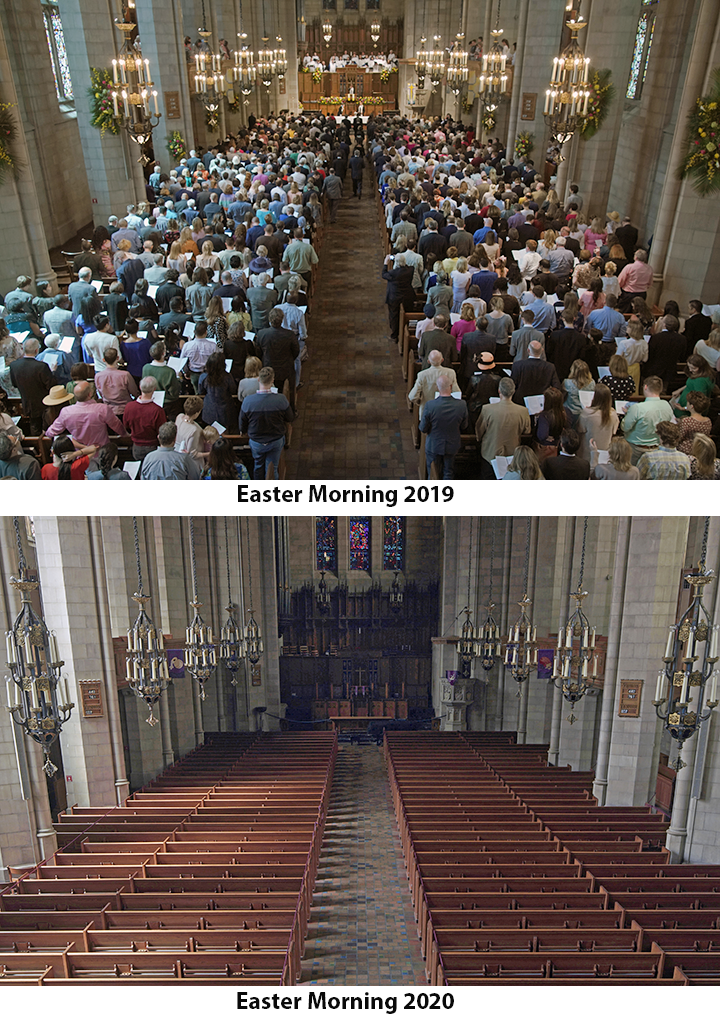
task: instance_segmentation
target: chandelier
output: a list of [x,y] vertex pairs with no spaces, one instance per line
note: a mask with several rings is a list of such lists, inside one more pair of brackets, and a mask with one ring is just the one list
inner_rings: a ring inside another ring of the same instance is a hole
[[457,97],[468,80],[468,52],[463,48],[462,44],[463,34],[458,34],[458,40],[450,52],[447,73],[447,85]]
[[316,599],[319,613],[324,616],[330,611],[330,596],[328,586],[325,580],[325,570],[321,570],[321,578],[318,584]]
[[332,25],[327,19],[323,22],[322,26],[323,38],[328,45],[332,36]]
[[508,76],[506,72],[507,57],[502,48],[501,43],[504,30],[499,27],[501,0],[498,0],[495,29],[491,31],[492,43],[487,53],[483,55],[482,61],[483,65],[479,83],[479,92],[481,101],[485,109],[489,112],[496,110],[500,103],[508,94]]
[[[10,585],[21,594],[22,607],[10,631],[6,632],[6,657],[9,673],[6,677],[8,710],[14,722],[22,727],[25,733],[40,744],[45,757],[42,770],[51,778],[59,769],[50,761],[49,750],[70,717],[74,704],[68,700],[66,679],[62,679],[62,694],[60,687],[60,670],[64,664],[59,655],[55,633],[50,633],[43,619],[32,609],[31,596],[40,586],[39,580],[28,573],[23,551],[18,517],[13,517],[18,554],[19,573],[10,577]],[[19,690],[19,702],[15,702]]]
[[[129,10],[123,6],[121,19],[115,19],[115,27],[124,34],[123,42],[116,58],[112,60],[114,88],[112,92],[113,112],[115,117],[129,134],[130,138],[142,148],[151,142],[153,129],[158,126],[161,116],[158,107],[157,95],[150,73],[150,61],[142,57],[139,36],[132,41],[131,37],[136,31],[136,23],[130,19]],[[144,165],[151,159],[142,151],[138,162]],[[150,108],[151,99],[153,106],[152,114]]]
[[418,79],[418,85],[420,89],[424,89],[425,83],[425,79],[429,72],[429,65],[430,51],[424,48],[427,41],[424,35],[420,41],[420,48],[417,52],[416,57],[416,71]]
[[217,655],[211,627],[205,625],[198,610],[202,605],[197,596],[197,581],[194,536],[194,520],[192,515],[189,520],[193,599],[190,603],[195,610],[194,616],[186,631],[185,665],[189,673],[199,684],[201,701],[206,699],[204,684],[217,666]]
[[441,36],[436,34],[433,38],[434,49],[428,52],[428,68],[427,73],[429,77],[434,91],[441,81],[445,73],[445,52],[440,48]]
[[[240,50],[234,52],[233,80],[238,83],[243,97],[249,96],[255,84],[257,76],[257,70],[254,60],[254,52],[249,49],[247,42],[248,36],[242,27],[242,2],[238,0],[239,21],[241,28],[237,34],[240,41]],[[249,105],[249,101],[244,98],[243,105]]]
[[[222,64],[222,55],[218,52],[202,53],[195,53],[194,93],[200,100],[205,111],[207,127],[213,130],[219,126],[219,118],[222,102],[228,91],[228,84]],[[202,27],[198,29],[199,36],[207,45],[212,33],[206,26],[206,16],[204,0],[202,0]],[[232,101],[232,95],[227,97]]]
[[239,670],[245,656],[245,647],[239,626],[233,615],[234,606],[231,594],[230,567],[227,517],[224,517],[224,522],[228,602],[225,609],[228,613],[228,617],[221,629],[219,647],[221,660],[226,669],[232,674],[231,685],[237,686],[236,674]]
[[[565,624],[560,626],[557,644],[557,649],[554,653],[552,674],[553,684],[562,690],[563,695],[571,704],[573,711],[577,702],[593,687],[597,676],[596,629],[589,626],[589,622],[582,608],[582,602],[589,595],[582,590],[588,517],[584,517],[584,522],[580,573],[576,591],[569,596],[575,600],[576,608]],[[577,720],[572,712],[568,719],[572,725]]]
[[379,22],[372,22],[370,29],[370,36],[375,48],[376,48],[380,37],[381,27]]
[[126,677],[130,687],[136,695],[146,702],[150,715],[146,722],[153,727],[158,721],[153,712],[153,708],[170,682],[166,653],[163,646],[163,638],[146,613],[145,606],[150,600],[149,596],[144,594],[140,557],[137,523],[137,518],[132,516],[138,585],[136,591],[131,597],[139,606],[139,614],[127,634]]
[[[697,571],[692,571],[683,578],[695,590],[689,608],[675,625],[670,626],[663,667],[658,674],[654,704],[657,716],[664,721],[665,727],[678,744],[678,755],[671,765],[678,771],[686,766],[680,755],[684,742],[690,738],[710,716],[718,701],[717,697],[718,627],[712,625],[709,614],[703,603],[703,589],[717,577],[713,571],[706,568],[707,544],[710,519],[706,516],[700,562]],[[710,684],[709,698],[705,700],[708,680]],[[694,689],[697,697],[696,704],[693,695]],[[695,711],[689,708],[695,702]],[[703,714],[703,705],[709,710]]]
[[495,540],[496,536],[496,517],[492,517],[490,573],[489,578],[489,587],[486,619],[480,628],[478,635],[478,653],[483,669],[487,672],[493,668],[501,654],[501,638],[500,629],[492,614],[495,607],[492,598],[492,592],[494,577]]
[[550,128],[554,139],[561,145],[567,142],[573,135],[587,115],[590,93],[588,86],[590,60],[585,55],[577,40],[578,32],[588,24],[578,13],[577,17],[572,16],[567,22],[571,35],[571,41],[559,57],[553,58],[553,70],[549,88],[546,92],[544,111],[545,122]]
[[248,610],[249,617],[244,630],[244,639],[246,655],[252,664],[257,664],[263,652],[263,642],[259,627],[253,615],[252,574],[252,568],[249,527],[249,523],[246,517],[246,528],[248,559],[248,573],[250,606]]
[[537,667],[537,630],[528,616],[528,610],[532,603],[528,596],[529,556],[530,550],[531,516],[527,520],[523,591],[523,597],[519,603],[520,613],[514,625],[510,627],[505,649],[505,666],[518,684],[522,685]]
[[471,594],[473,540],[473,520],[471,516],[469,523],[470,531],[470,540],[468,562],[468,583],[466,604],[460,614],[465,614],[465,621],[462,626],[460,636],[456,643],[456,649],[460,659],[462,676],[468,678],[470,674],[470,665],[478,653],[478,645],[479,637],[476,632],[474,624],[471,618],[470,600]]
[[404,593],[399,581],[399,571],[395,569],[394,578],[390,588],[389,597],[389,601],[391,610],[397,613],[401,610],[404,599]]

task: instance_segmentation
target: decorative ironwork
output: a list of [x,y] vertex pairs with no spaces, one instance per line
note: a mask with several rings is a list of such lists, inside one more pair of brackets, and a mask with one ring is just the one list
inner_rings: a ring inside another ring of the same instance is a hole
[[[682,746],[709,718],[718,703],[718,672],[716,667],[718,660],[718,626],[712,624],[709,614],[703,602],[703,589],[716,579],[716,574],[706,567],[707,545],[710,519],[706,516],[700,561],[697,571],[691,571],[683,578],[694,590],[689,607],[677,623],[670,627],[663,663],[658,675],[654,703],[657,716],[665,722],[665,727],[677,743],[678,755],[672,765],[678,772],[685,764],[680,757]],[[709,681],[709,696],[705,693]],[[689,707],[695,703],[695,711]],[[703,713],[703,705],[709,710]]]
[[[114,89],[112,93],[114,115],[127,131],[131,139],[141,147],[140,163],[147,164],[150,158],[142,149],[151,142],[153,129],[158,126],[161,116],[158,107],[157,92],[151,77],[149,60],[143,58],[139,38],[131,39],[136,30],[135,24],[124,10],[122,19],[115,19],[115,26],[124,36],[117,58],[112,60]],[[154,111],[150,111],[151,99]]]
[[479,631],[478,639],[479,655],[483,669],[487,672],[494,667],[502,652],[500,629],[492,614],[495,607],[493,600],[494,564],[495,556],[496,532],[496,517],[492,517],[491,548],[489,582],[487,610],[486,618]]
[[238,686],[236,675],[245,657],[245,647],[239,625],[233,615],[234,607],[231,591],[229,547],[227,517],[224,517],[224,525],[228,603],[224,608],[228,613],[228,617],[221,628],[219,649],[221,659],[225,667],[231,674],[231,685]]
[[560,625],[557,646],[553,659],[552,677],[554,685],[562,690],[564,698],[569,701],[574,709],[577,702],[584,697],[593,686],[597,676],[596,629],[590,627],[589,621],[582,608],[582,602],[588,595],[582,589],[584,570],[588,516],[584,520],[580,572],[576,591],[570,595],[576,605],[575,610],[569,617],[565,625]]
[[492,42],[487,53],[483,54],[482,61],[483,65],[478,88],[480,100],[487,115],[495,111],[502,100],[508,96],[507,56],[503,49],[501,42],[504,30],[499,27],[501,4],[501,0],[498,0],[495,30],[491,30]]
[[527,517],[523,591],[523,597],[519,604],[520,614],[514,625],[510,627],[505,653],[505,666],[520,686],[527,681],[531,673],[537,669],[537,630],[528,615],[528,611],[532,603],[528,596],[530,541],[531,529],[531,517]]
[[587,24],[579,14],[575,17],[573,12],[566,24],[570,30],[571,41],[559,57],[553,58],[553,70],[549,88],[546,92],[544,111],[545,121],[551,130],[553,138],[560,146],[567,142],[573,135],[587,115],[590,97],[589,80],[589,70],[590,60],[579,45],[577,38],[578,34]]
[[470,606],[473,551],[473,520],[471,516],[469,523],[469,534],[470,540],[469,547],[467,597],[466,604],[461,613],[466,617],[461,629],[461,634],[456,644],[456,649],[460,659],[461,671],[464,677],[469,677],[472,662],[478,654],[478,644],[480,638],[476,631],[471,616],[471,610]]
[[249,607],[248,611],[249,617],[244,630],[244,639],[246,654],[251,664],[257,664],[263,652],[263,642],[259,627],[253,615],[252,568],[249,527],[249,522],[246,517],[246,528],[248,561]]
[[195,610],[194,618],[186,629],[185,662],[187,670],[197,682],[199,686],[201,700],[206,700],[205,684],[217,665],[217,654],[211,626],[206,626],[199,613],[202,603],[198,601],[194,530],[194,519],[191,515],[189,524],[193,599],[190,603]]
[[14,722],[22,727],[26,734],[39,743],[44,754],[43,770],[49,778],[59,770],[50,760],[49,750],[70,717],[74,704],[68,700],[66,679],[62,678],[62,693],[60,671],[65,662],[60,659],[55,633],[50,633],[43,619],[32,607],[32,594],[40,587],[39,578],[29,575],[22,546],[18,517],[12,517],[18,552],[19,574],[10,577],[10,584],[21,595],[22,607],[10,631],[6,632],[6,660],[9,673],[6,677],[8,710]]

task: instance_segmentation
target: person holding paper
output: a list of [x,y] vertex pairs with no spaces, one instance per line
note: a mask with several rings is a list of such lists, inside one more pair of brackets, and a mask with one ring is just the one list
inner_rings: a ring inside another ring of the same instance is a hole
[[154,396],[157,386],[157,380],[151,376],[141,378],[140,385],[140,397],[126,406],[123,421],[133,443],[132,453],[134,461],[141,461],[158,446],[158,432],[161,425],[165,423],[167,418],[164,409],[154,402]]
[[432,350],[428,355],[429,366],[418,373],[414,385],[408,395],[408,401],[419,405],[419,417],[422,418],[427,402],[434,400],[438,392],[437,387],[437,381],[441,375],[449,379],[451,386],[451,393],[460,389],[457,381],[454,369],[443,365],[443,354],[437,350]]
[[51,370],[46,362],[38,360],[39,343],[35,337],[29,337],[22,343],[23,356],[10,363],[9,369],[11,382],[19,390],[22,400],[23,415],[29,420],[30,436],[40,435],[42,431],[43,399],[49,392],[54,383]]
[[583,407],[583,402],[580,396],[580,392],[594,392],[596,385],[587,363],[580,359],[574,359],[568,374],[563,383],[565,394],[565,407],[568,412],[572,426],[576,423]]
[[180,401],[181,381],[176,371],[168,365],[166,357],[166,346],[162,340],[154,343],[150,349],[151,362],[144,364],[142,372],[143,377],[151,376],[156,378],[158,390],[165,392],[164,408],[167,419],[176,416],[180,410]]
[[94,400],[95,390],[94,383],[84,380],[76,383],[74,389],[75,404],[66,406],[46,431],[47,436],[52,438],[65,432],[69,433],[75,441],[82,445],[101,447],[108,442],[109,431],[122,436],[128,436],[123,424],[108,406]]
[[219,423],[233,434],[237,430],[239,409],[237,400],[235,380],[225,367],[225,357],[221,351],[217,351],[208,358],[205,368],[198,381],[198,396],[204,396],[203,418],[206,423]]
[[619,426],[619,417],[614,407],[611,392],[602,382],[596,385],[591,405],[581,409],[577,423],[577,430],[581,438],[581,444],[579,452],[580,457],[590,461],[591,465],[597,461],[596,452],[608,450],[611,441]]
[[640,479],[637,467],[632,465],[632,449],[626,440],[621,436],[615,436],[610,443],[608,451],[608,461],[597,464],[592,471],[591,480],[636,480]]
[[200,476],[200,471],[196,463],[187,453],[176,451],[175,446],[177,435],[177,429],[175,423],[165,422],[159,427],[158,438],[159,446],[144,459],[141,474],[141,480],[198,480]]
[[101,313],[94,317],[95,331],[86,334],[83,340],[84,347],[93,360],[94,368],[96,374],[107,369],[106,354],[109,349],[119,351],[119,340],[112,332],[112,328],[108,316]]
[[45,337],[46,349],[37,357],[50,367],[54,382],[65,386],[70,379],[71,370],[74,360],[70,354],[59,349],[61,338],[59,334],[50,334]]
[[46,332],[59,334],[63,338],[70,336],[75,338],[75,329],[71,314],[71,304],[67,295],[59,294],[53,297],[53,307],[45,312],[42,319],[42,325]]
[[138,383],[142,376],[142,368],[149,359],[149,353],[152,342],[147,337],[143,338],[138,337],[139,324],[135,318],[129,318],[126,322],[126,329],[127,337],[120,341],[120,349],[128,370]]
[[496,478],[491,462],[498,456],[510,457],[521,442],[522,437],[531,433],[531,422],[527,408],[513,403],[515,385],[511,378],[505,377],[500,380],[498,387],[499,402],[483,406],[475,428],[476,437],[481,443],[481,457],[480,478],[488,481]]
[[183,410],[176,418],[175,423],[177,431],[175,446],[175,451],[187,454],[194,460],[200,473],[203,473],[206,467],[206,457],[204,453],[203,432],[197,421],[203,410],[204,400],[201,395],[191,395],[184,399]]

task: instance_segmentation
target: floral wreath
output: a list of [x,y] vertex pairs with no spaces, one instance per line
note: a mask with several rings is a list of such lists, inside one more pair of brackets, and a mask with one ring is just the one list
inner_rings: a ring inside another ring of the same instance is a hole
[[678,170],[678,174],[681,179],[690,178],[694,189],[698,195],[705,197],[711,195],[720,190],[720,66],[713,69],[711,77],[711,93],[697,99],[694,107],[688,115],[687,124],[688,133],[686,154]]

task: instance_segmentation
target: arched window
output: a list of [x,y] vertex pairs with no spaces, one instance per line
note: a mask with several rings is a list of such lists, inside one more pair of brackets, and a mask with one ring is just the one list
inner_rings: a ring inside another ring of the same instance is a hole
[[316,570],[337,573],[337,520],[335,516],[316,517]]
[[58,101],[64,104],[74,102],[73,88],[61,20],[57,4],[53,2],[44,2],[42,6],[43,17]]
[[626,95],[628,99],[636,100],[640,98],[647,72],[654,31],[657,12],[658,0],[643,0],[641,13],[637,29],[630,74]]
[[349,569],[367,572],[371,572],[370,524],[370,520],[367,516],[349,519]]
[[399,516],[383,517],[383,570],[404,572],[405,542],[405,517]]

